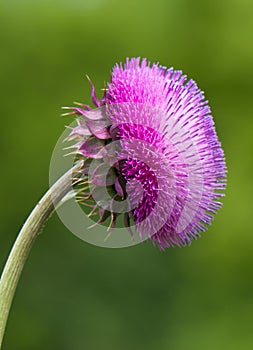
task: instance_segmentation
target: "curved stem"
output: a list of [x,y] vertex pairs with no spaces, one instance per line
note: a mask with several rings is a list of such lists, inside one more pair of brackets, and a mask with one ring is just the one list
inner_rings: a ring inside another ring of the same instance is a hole
[[61,202],[61,201],[72,188],[73,172],[79,171],[83,163],[81,160],[80,162],[62,176],[45,194],[35,207],[29,216],[21,230],[15,242],[8,258],[1,277],[0,284],[0,349],[1,346],[10,309],[17,285],[23,268],[35,239],[43,228],[45,223],[54,210],[55,206]]

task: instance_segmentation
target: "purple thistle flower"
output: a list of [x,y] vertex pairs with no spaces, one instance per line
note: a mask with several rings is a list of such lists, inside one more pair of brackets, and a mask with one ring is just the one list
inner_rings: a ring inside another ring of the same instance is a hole
[[[76,153],[87,159],[84,174],[93,186],[86,197],[94,201],[93,210],[97,210],[99,216],[98,223],[104,222],[110,215],[111,225],[113,228],[120,213],[124,213],[125,226],[129,226],[132,220],[142,239],[151,238],[161,249],[175,245],[184,246],[206,229],[220,205],[219,199],[226,184],[226,169],[223,152],[217,137],[211,112],[202,92],[193,80],[188,80],[181,72],[155,64],[151,65],[146,59],[133,58],[126,60],[125,65],[116,65],[113,69],[111,79],[101,101],[97,97],[91,82],[93,104],[99,109],[92,109],[86,105],[70,108],[77,116],[78,126],[72,130],[69,138],[79,140],[76,144]],[[105,186],[115,201],[107,200],[108,204],[100,205],[104,201],[103,194],[98,201],[94,192]],[[114,205],[121,201],[125,203],[124,211],[115,209]],[[90,164],[93,159],[97,160],[90,171]]]

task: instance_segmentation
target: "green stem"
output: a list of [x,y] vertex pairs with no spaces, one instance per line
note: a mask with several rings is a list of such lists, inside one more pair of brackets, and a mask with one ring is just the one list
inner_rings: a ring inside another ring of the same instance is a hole
[[12,302],[19,279],[25,263],[35,240],[42,229],[47,220],[53,212],[56,205],[58,205],[61,201],[72,188],[73,172],[77,172],[82,167],[82,161],[81,161],[62,176],[45,194],[35,207],[29,216],[21,230],[13,246],[3,271],[0,282],[0,350],[8,317]]

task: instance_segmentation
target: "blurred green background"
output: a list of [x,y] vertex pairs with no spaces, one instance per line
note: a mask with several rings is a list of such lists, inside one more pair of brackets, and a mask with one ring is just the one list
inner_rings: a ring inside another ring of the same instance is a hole
[[66,229],[55,214],[34,246],[21,279],[8,324],[3,350],[136,349],[208,350],[214,349],[247,350],[253,348],[253,234],[252,229],[253,113],[252,105],[253,83],[253,2],[249,0],[130,0],[126,1],[112,0],[0,0],[0,25],[1,173],[0,263],[2,267],[17,233],[28,214],[48,186],[48,171],[50,159],[55,143],[69,120],[60,117],[61,105],[71,105],[74,100],[90,102],[90,93],[85,74],[89,74],[99,90],[109,78],[111,67],[128,56],[141,56],[184,71],[188,76],[194,78],[205,92],[212,108],[218,133],[224,147],[229,170],[227,194],[224,203],[208,232],[188,248],[176,248],[161,252],[150,243],[123,249],[104,249],[84,243]]

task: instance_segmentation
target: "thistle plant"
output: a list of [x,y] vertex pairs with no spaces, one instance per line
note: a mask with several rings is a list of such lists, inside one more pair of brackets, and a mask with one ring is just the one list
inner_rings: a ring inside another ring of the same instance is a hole
[[76,124],[71,129],[67,137],[74,161],[73,167],[66,172],[49,190],[37,205],[25,223],[13,247],[3,272],[0,283],[0,345],[2,340],[13,296],[23,267],[33,243],[41,230],[45,222],[55,209],[72,197],[81,205],[85,206],[84,214],[95,218],[94,226],[107,225],[110,234],[116,235],[121,224],[128,230],[132,244],[149,241],[163,250],[169,247],[188,245],[207,229],[217,211],[221,206],[220,197],[223,196],[226,183],[226,169],[223,151],[215,130],[210,108],[202,92],[193,80],[188,80],[182,72],[155,64],[151,64],[145,59],[133,58],[126,60],[125,64],[116,64],[112,71],[111,79],[104,90],[103,98],[98,99],[94,86],[90,80],[93,107],[80,103],[72,107],[65,107],[67,115],[74,115]]

